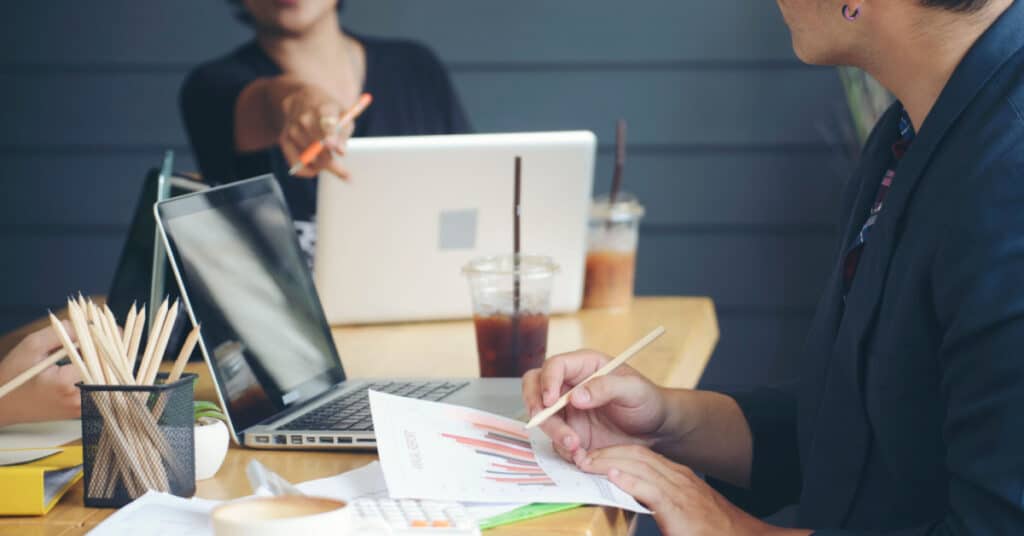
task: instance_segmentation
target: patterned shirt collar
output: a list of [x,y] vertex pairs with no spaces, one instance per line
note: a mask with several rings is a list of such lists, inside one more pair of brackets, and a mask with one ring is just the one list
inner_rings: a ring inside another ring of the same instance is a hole
[[909,115],[906,110],[900,104],[900,114],[898,122],[898,129],[899,139],[893,144],[892,149],[894,157],[898,160],[902,158],[915,138],[916,132]]

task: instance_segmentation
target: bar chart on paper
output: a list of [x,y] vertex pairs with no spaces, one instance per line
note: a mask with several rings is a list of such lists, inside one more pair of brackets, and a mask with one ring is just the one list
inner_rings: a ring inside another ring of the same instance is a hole
[[584,503],[614,506],[646,513],[646,509],[603,477],[584,473],[558,457],[547,438],[539,430],[527,431],[521,422],[477,410],[435,402],[410,399],[371,391],[370,402],[381,463],[390,497],[480,503]]
[[483,479],[512,486],[555,486],[556,484],[538,464],[532,450],[528,435],[516,426],[511,426],[496,419],[489,419],[482,415],[474,416],[466,415],[461,419],[476,432],[472,435],[461,435],[449,433],[441,433],[442,437],[452,440],[484,458],[489,465],[481,476]]

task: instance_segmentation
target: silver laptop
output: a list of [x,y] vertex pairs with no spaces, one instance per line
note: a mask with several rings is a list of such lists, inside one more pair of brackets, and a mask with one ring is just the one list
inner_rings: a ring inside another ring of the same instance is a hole
[[471,317],[470,295],[461,268],[476,256],[512,253],[513,246],[514,157],[522,156],[522,252],[550,256],[560,267],[553,284],[552,311],[557,314],[578,311],[582,297],[588,211],[592,193],[596,137],[589,131],[535,133],[358,138],[349,140],[343,162],[351,174],[351,181],[344,182],[325,172],[319,178],[315,279],[329,322],[337,324],[427,320]]
[[292,219],[275,178],[267,175],[157,203],[153,208],[184,303],[192,321],[203,328],[199,346],[213,376],[235,440],[246,446],[266,448],[365,448],[376,446],[366,393],[368,388],[410,397],[461,404],[511,416],[521,413],[520,379],[408,379],[348,380],[294,232]]

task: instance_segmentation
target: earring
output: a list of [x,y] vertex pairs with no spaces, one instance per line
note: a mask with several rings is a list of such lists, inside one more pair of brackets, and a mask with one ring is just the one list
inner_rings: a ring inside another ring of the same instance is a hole
[[860,11],[860,7],[856,8],[851,11],[848,5],[844,4],[841,11],[844,18],[848,21],[854,21],[858,18]]

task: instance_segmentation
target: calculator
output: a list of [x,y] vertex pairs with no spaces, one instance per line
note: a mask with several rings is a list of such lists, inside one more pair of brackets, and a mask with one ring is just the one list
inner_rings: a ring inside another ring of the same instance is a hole
[[351,504],[355,511],[356,517],[360,519],[382,521],[390,527],[390,534],[394,536],[480,536],[481,532],[475,520],[469,515],[464,506],[458,503],[412,500],[396,500],[388,498],[363,497],[353,500]]

